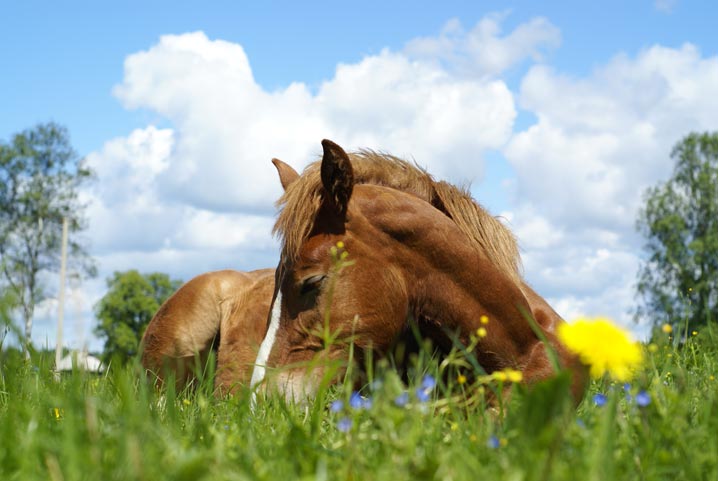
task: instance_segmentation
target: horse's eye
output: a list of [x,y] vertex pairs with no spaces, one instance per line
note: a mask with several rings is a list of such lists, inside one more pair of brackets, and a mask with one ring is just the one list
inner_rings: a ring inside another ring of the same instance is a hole
[[320,275],[311,276],[303,281],[300,291],[300,295],[305,295],[313,292],[318,290],[321,286],[323,282],[327,275],[320,274]]

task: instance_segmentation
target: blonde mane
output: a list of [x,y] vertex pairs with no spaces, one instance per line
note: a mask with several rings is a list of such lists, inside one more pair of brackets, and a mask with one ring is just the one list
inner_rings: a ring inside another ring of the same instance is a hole
[[[367,184],[385,186],[412,194],[430,203],[454,221],[457,226],[477,249],[485,253],[494,264],[513,279],[520,280],[520,257],[516,239],[511,231],[476,202],[467,190],[443,181],[437,182],[423,169],[402,159],[389,155],[368,150],[363,150],[348,154],[352,164],[355,184]],[[277,204],[280,210],[273,232],[283,240],[285,254],[295,260],[301,246],[310,235],[317,214],[322,204],[323,189],[320,174],[321,160],[309,165],[298,179],[289,185]]]

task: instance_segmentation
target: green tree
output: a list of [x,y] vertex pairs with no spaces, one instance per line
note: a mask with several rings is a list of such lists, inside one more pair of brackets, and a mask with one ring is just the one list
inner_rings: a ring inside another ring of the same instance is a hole
[[84,206],[79,197],[79,187],[91,177],[91,171],[85,167],[70,143],[68,131],[56,123],[46,123],[14,135],[10,143],[0,142],[0,273],[15,296],[24,321],[24,334],[23,347],[27,355],[31,341],[32,323],[35,305],[49,296],[47,290],[41,281],[41,273],[59,271],[63,217],[68,219],[70,236],[68,247],[68,266],[80,273],[94,275],[95,271],[94,264],[82,244],[74,235],[85,228]]
[[672,176],[664,183],[648,189],[645,195],[645,207],[640,211],[637,224],[638,230],[647,240],[645,247],[648,255],[639,272],[637,289],[644,302],[637,312],[638,316],[648,318],[656,325],[665,323],[684,327],[687,331],[707,323],[716,310],[718,298],[718,133],[692,133],[679,142],[674,148],[671,155],[676,163]]
[[123,364],[138,353],[139,343],[146,327],[163,302],[183,283],[178,280],[171,280],[167,274],[160,273],[140,274],[136,269],[124,272],[116,272],[107,281],[108,291],[95,307],[98,324],[95,329],[95,333],[106,341],[101,359],[107,364],[111,361]]

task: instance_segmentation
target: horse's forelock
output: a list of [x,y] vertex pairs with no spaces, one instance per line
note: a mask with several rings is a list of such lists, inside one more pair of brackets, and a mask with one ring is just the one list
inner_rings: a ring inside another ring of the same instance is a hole
[[[516,239],[510,230],[475,201],[467,190],[442,181],[437,182],[425,170],[410,162],[390,155],[369,150],[363,150],[349,155],[353,167],[355,184],[381,185],[412,194],[430,203],[453,220],[461,231],[465,233],[476,248],[484,252],[498,267],[512,278],[519,279],[520,258]],[[283,254],[291,262],[297,258],[300,248],[309,236],[322,203],[323,189],[320,174],[320,160],[309,165],[298,179],[289,185],[277,204],[280,210],[273,232],[281,238],[283,245]]]

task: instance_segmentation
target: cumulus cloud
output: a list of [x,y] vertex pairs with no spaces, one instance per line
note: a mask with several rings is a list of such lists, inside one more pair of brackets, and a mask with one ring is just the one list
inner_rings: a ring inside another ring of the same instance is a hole
[[502,23],[509,13],[497,13],[484,16],[471,30],[466,31],[457,19],[448,22],[438,37],[430,37],[418,38],[408,42],[405,51],[408,55],[440,62],[449,69],[459,74],[474,77],[495,76],[528,59],[538,62],[544,59],[545,52],[559,46],[561,41],[560,31],[545,18],[538,17],[520,25],[510,33],[502,37]]
[[499,147],[508,140],[516,113],[511,92],[501,80],[465,80],[450,74],[439,65],[386,50],[354,64],[339,64],[333,78],[325,81],[314,94],[300,81],[275,91],[265,91],[253,78],[249,61],[240,45],[209,39],[201,31],[191,34],[163,36],[156,46],[126,58],[124,81],[113,90],[126,107],[148,109],[168,119],[172,123],[174,143],[170,158],[172,169],[157,176],[159,187],[167,194],[197,207],[218,211],[251,210],[272,213],[271,204],[281,193],[269,160],[275,155],[301,167],[317,155],[321,138],[333,138],[348,148],[373,147],[411,156],[441,175],[459,178],[478,177],[482,174],[482,151]]
[[640,258],[640,241],[634,231],[635,220],[645,189],[668,176],[673,165],[669,155],[672,146],[690,131],[714,130],[718,125],[714,113],[718,108],[718,58],[702,58],[695,46],[687,44],[677,49],[655,46],[640,52],[634,59],[622,53],[585,78],[573,78],[545,66],[533,66],[522,81],[518,104],[536,116],[536,123],[514,135],[503,152],[516,173],[512,188],[517,207],[514,218],[518,231],[543,231],[544,245],[532,239],[526,246],[527,273],[538,287],[555,295],[558,304],[570,312],[611,314],[628,325],[634,301],[635,277]]

